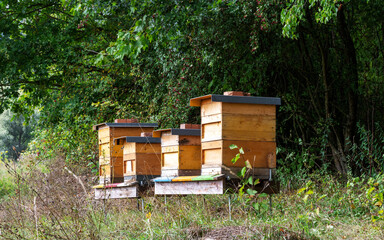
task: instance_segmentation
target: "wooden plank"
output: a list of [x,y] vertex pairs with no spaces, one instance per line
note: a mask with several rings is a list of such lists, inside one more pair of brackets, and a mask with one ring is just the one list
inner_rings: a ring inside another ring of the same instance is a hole
[[222,103],[220,102],[212,102],[211,99],[206,99],[201,102],[201,116],[207,116],[221,113],[222,111]]
[[99,157],[110,157],[110,143],[107,143],[99,145]]
[[224,194],[224,180],[217,180],[215,181],[201,181],[179,182],[155,182],[155,195],[179,195],[202,194]]
[[225,114],[227,113],[239,115],[239,114],[252,115],[264,115],[275,116],[276,114],[276,106],[274,105],[253,104],[236,103],[222,103],[222,109],[221,113]]
[[123,157],[123,149],[124,149],[123,145],[112,145],[111,156],[112,158],[117,157]]
[[161,140],[161,145],[162,147],[167,146],[174,146],[178,145],[179,139],[179,135],[165,135],[167,136],[162,135]]
[[110,164],[112,165],[110,166],[123,166],[123,157],[113,157],[115,158],[111,158]]
[[111,168],[112,172],[112,176],[113,182],[117,182],[113,180],[116,178],[119,178],[120,179],[124,177],[123,168],[123,163],[120,165],[112,165]]
[[126,136],[140,136],[142,132],[150,132],[154,130],[154,128],[152,127],[141,127],[143,128],[137,127],[110,127],[110,133],[112,138],[116,138]]
[[106,165],[100,165],[99,170],[99,176],[103,176],[105,177],[110,176],[111,172],[111,166],[108,164],[104,164]]
[[202,116],[201,119],[201,124],[205,124],[209,123],[220,122],[222,121],[222,114],[220,113],[218,114],[210,115],[206,116]]
[[136,143],[136,153],[148,153],[148,154],[152,153],[156,154],[156,153],[160,154],[161,152],[161,144],[159,143]]
[[[245,166],[245,160],[248,159],[253,167],[262,168],[268,168],[269,165],[268,162],[276,162],[276,142],[264,142],[242,141],[235,141],[223,140],[223,165],[230,167],[234,166],[241,167]],[[242,147],[244,151],[244,155],[234,164],[230,160],[238,153],[238,149],[230,150],[229,147],[232,144],[236,144],[239,148]]]
[[201,147],[203,150],[208,149],[222,148],[222,141],[220,140],[216,141],[204,142],[202,142]]
[[156,154],[150,153],[149,154],[143,153],[138,153],[136,156],[136,175],[161,175],[161,156],[160,154]]
[[108,140],[111,136],[110,135],[110,128],[108,127],[104,128],[98,130],[98,135],[99,143],[101,139],[108,138]]
[[202,126],[202,130],[201,141],[203,142],[217,140],[221,140],[222,138],[222,127],[221,122],[218,122],[216,123],[203,124]]
[[207,165],[221,165],[222,163],[222,149],[220,148],[215,148],[213,149],[208,149],[202,150],[202,164]]
[[167,153],[178,152],[179,150],[179,146],[165,146],[167,147],[162,147],[161,150],[162,153]]
[[107,136],[109,137],[105,137],[99,138],[99,144],[103,144],[111,142],[111,137]]
[[110,163],[110,158],[109,157],[105,157],[101,156],[100,158],[99,156],[99,165],[111,164]]
[[198,177],[196,176],[181,176],[177,177],[173,179],[172,178],[172,182],[185,182],[192,181],[192,179]]
[[136,144],[132,142],[125,142],[123,149],[124,156],[126,154],[131,154],[136,153]]
[[186,136],[180,135],[179,138],[178,145],[181,146],[200,146],[201,144],[201,137],[199,136]]
[[275,116],[253,115],[241,115],[227,114],[223,114],[222,131],[222,139],[227,140],[240,140],[263,141],[275,141],[276,129],[276,121]]
[[223,173],[222,168],[221,166],[212,166],[202,165],[201,174],[203,176],[209,175],[213,175],[222,174]]
[[136,153],[128,153],[130,154],[125,154],[123,155],[123,159],[124,161],[129,160],[135,160],[136,158]]
[[161,176],[164,177],[174,177],[179,175],[179,169],[175,168],[177,169],[173,168],[166,168],[162,167],[161,172]]
[[179,165],[179,153],[177,152],[175,153],[162,153],[162,167],[170,168],[174,168],[178,169]]
[[95,189],[95,199],[99,200],[100,199],[112,199],[131,198],[135,198],[139,197],[138,185],[134,185],[136,186],[119,187],[113,188],[99,188]]
[[180,146],[179,149],[179,169],[201,169],[201,147],[200,145],[198,146]]

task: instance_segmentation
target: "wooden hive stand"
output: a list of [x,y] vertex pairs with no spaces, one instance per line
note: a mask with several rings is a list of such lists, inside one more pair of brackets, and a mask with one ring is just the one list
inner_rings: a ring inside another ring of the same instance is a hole
[[154,179],[155,185],[155,195],[177,195],[200,194],[223,194],[224,186],[224,175],[210,176],[201,176],[201,156],[200,125],[192,124],[181,124],[180,129],[166,129],[154,131],[154,136],[161,137],[162,164],[161,177]]
[[98,131],[99,157],[99,178],[100,184],[120,183],[124,181],[123,166],[123,145],[114,143],[113,139],[125,136],[140,136],[142,132],[150,132],[154,130],[158,125],[155,123],[138,123],[136,119],[120,119],[112,123],[103,123],[93,126],[94,130]]
[[[227,92],[223,95],[219,95],[213,94],[190,99],[190,105],[193,106],[201,107],[201,122],[202,126],[201,133],[202,161],[202,175],[224,174],[232,178],[237,178],[237,174],[241,168],[245,166],[245,160],[249,160],[253,168],[252,171],[254,176],[261,179],[269,179],[271,173],[276,167],[276,106],[281,104],[280,98],[258,97],[252,97],[241,92]],[[239,151],[238,149],[230,150],[229,146],[233,144],[244,149],[244,155],[234,165],[231,161]]]

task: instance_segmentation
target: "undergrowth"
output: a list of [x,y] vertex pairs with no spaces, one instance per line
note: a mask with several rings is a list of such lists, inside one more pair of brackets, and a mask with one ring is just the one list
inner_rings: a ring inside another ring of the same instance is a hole
[[247,199],[236,194],[201,196],[175,196],[166,198],[159,196],[145,196],[141,199],[132,199],[97,201],[93,199],[91,186],[96,180],[91,176],[77,176],[65,166],[63,159],[49,160],[32,165],[34,156],[25,157],[15,168],[8,169],[12,175],[9,181],[15,184],[13,194],[0,204],[0,237],[6,239],[182,239],[195,239],[208,237],[215,239],[374,239],[383,239],[382,198],[382,175],[369,178],[352,178],[347,182],[341,182],[329,175],[310,174],[306,180],[295,184],[302,185],[297,189],[288,189],[286,185],[281,185],[281,193],[272,196],[272,208],[269,209],[269,196],[257,198],[260,208],[256,210],[247,203]]

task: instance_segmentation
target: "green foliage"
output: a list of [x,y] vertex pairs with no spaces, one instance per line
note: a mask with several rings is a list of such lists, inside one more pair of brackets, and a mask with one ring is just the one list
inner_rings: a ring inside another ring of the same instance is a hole
[[[26,150],[29,142],[32,138],[32,129],[36,123],[36,119],[31,119],[29,123],[25,122],[24,117],[22,116],[17,116],[6,110],[0,117],[0,129],[3,129],[0,132],[0,152],[4,151],[9,159],[16,160],[20,157],[20,154]],[[34,117],[36,118],[36,114]]]
[[12,177],[8,172],[6,165],[6,164],[10,164],[4,154],[0,153],[0,202],[7,198],[11,196],[15,193],[16,185],[13,178]]
[[278,109],[277,140],[280,147],[279,158],[288,160],[281,163],[293,173],[297,165],[307,167],[309,172],[315,169],[336,170],[345,176],[348,169],[367,171],[369,162],[360,162],[359,166],[348,160],[352,153],[350,141],[356,137],[358,121],[368,128],[372,122],[382,119],[383,53],[380,49],[383,44],[381,36],[384,4],[380,1],[330,1],[326,0],[296,1],[269,0],[257,1],[181,1],[176,3],[160,1],[24,1],[19,2],[5,0],[0,6],[0,86],[0,111],[9,108],[29,119],[37,109],[41,115],[36,148],[45,152],[42,139],[51,138],[57,152],[68,155],[67,159],[88,164],[90,160],[96,165],[94,157],[96,148],[90,128],[94,124],[120,118],[136,117],[141,121],[159,122],[160,127],[175,127],[184,122],[199,123],[199,109],[189,107],[189,98],[231,90],[243,90],[253,95],[282,97],[283,105]]

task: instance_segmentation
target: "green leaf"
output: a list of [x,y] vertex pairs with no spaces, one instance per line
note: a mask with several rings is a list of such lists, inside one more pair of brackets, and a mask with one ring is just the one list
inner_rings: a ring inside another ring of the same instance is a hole
[[253,185],[253,177],[251,176],[249,177],[247,182],[249,183],[247,184]]
[[246,167],[243,167],[241,171],[241,177],[243,177],[244,179],[246,171]]
[[299,194],[307,189],[304,187],[302,188],[300,188],[297,192],[297,194]]
[[244,151],[242,147],[239,149],[239,152],[242,154],[244,154]]
[[240,156],[239,152],[231,161],[233,164],[237,162],[240,157]]
[[234,144],[232,144],[228,147],[232,150],[236,148],[238,148],[238,146]]
[[251,169],[252,169],[252,165],[250,164],[249,160],[246,160],[245,163],[246,168]]
[[256,179],[253,184],[254,185],[256,185],[260,183],[260,180],[258,179]]
[[257,193],[257,191],[252,189],[247,189],[246,193],[247,191],[247,195],[248,194],[252,196],[256,195]]

